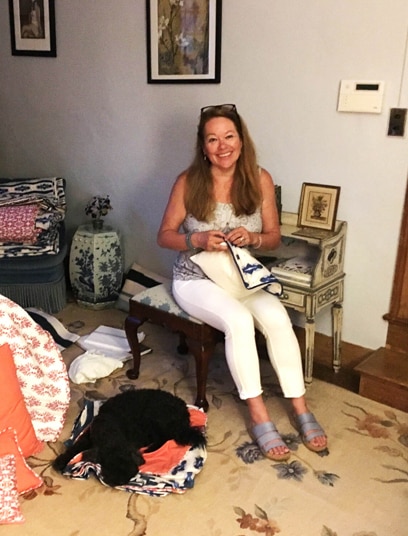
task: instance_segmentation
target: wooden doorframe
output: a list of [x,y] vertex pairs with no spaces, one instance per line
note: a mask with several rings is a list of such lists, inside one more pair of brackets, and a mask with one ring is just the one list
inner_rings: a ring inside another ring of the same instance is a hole
[[389,322],[385,347],[395,350],[401,351],[406,353],[408,346],[408,181],[407,185],[403,210],[398,250],[389,312],[383,318]]

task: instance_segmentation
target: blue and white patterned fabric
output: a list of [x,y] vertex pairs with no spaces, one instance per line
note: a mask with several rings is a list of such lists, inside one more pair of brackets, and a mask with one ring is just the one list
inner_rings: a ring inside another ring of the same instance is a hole
[[[195,476],[202,470],[207,457],[206,447],[197,447],[189,449],[179,463],[166,474],[157,474],[140,472],[125,485],[116,487],[116,489],[152,496],[164,496],[170,493],[181,494],[194,487]],[[85,400],[84,408],[76,418],[71,434],[65,445],[70,446],[87,428],[98,413],[103,401]],[[87,479],[94,474],[104,485],[101,475],[101,469],[98,464],[87,461],[76,461],[76,457],[64,468],[63,475],[76,479]],[[203,411],[194,406],[187,406],[196,411]]]
[[208,278],[224,289],[230,294],[238,299],[244,298],[251,292],[255,292],[261,289],[278,296],[282,295],[282,285],[274,275],[244,248],[237,247],[227,242],[228,246],[228,251],[219,251],[213,252],[203,251],[191,257],[192,261],[199,265]]
[[239,247],[227,242],[228,247],[243,284],[247,290],[255,290],[260,288],[274,295],[281,296],[283,289],[281,284],[278,279],[274,276],[268,268],[267,268],[254,257],[244,248]]

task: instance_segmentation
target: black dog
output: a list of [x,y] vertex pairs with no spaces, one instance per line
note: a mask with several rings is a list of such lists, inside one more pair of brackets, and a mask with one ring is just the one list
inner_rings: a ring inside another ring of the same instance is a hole
[[101,466],[101,480],[110,486],[124,485],[138,473],[140,465],[145,462],[140,449],[147,446],[147,453],[156,450],[171,438],[180,445],[205,446],[206,440],[200,430],[191,426],[188,409],[184,401],[168,392],[155,389],[128,390],[107,400],[101,407],[98,414],[87,429],[73,445],[55,459],[52,465],[55,470],[62,472],[71,459],[80,452],[84,452],[82,460],[97,463]]

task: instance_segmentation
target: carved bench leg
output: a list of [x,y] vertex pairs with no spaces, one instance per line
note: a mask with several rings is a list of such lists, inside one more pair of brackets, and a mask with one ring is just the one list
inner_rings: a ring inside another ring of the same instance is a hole
[[139,377],[141,355],[140,357],[140,348],[138,338],[138,329],[144,322],[135,317],[129,316],[125,320],[125,331],[133,357],[133,368],[129,369],[126,373],[127,377],[133,380]]
[[206,389],[208,374],[208,369],[209,361],[215,350],[215,343],[207,343],[203,345],[196,341],[189,339],[189,346],[195,359],[196,369],[197,395],[196,396],[195,405],[204,409],[207,413],[209,406],[209,404],[206,398]]
[[179,345],[177,346],[177,350],[179,354],[183,355],[187,355],[188,353],[188,346],[186,341],[186,337],[184,333],[180,332],[179,333]]

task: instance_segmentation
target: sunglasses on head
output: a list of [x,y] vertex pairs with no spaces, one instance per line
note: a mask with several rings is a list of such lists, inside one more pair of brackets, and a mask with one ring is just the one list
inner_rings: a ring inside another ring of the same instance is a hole
[[235,104],[223,104],[219,105],[212,105],[201,108],[201,115],[211,111],[218,111],[233,112],[237,114],[237,109]]

